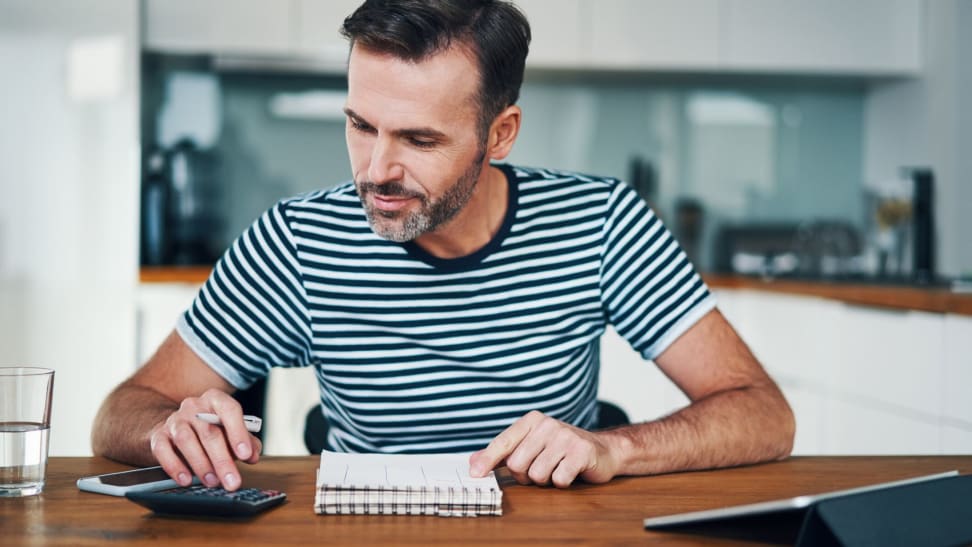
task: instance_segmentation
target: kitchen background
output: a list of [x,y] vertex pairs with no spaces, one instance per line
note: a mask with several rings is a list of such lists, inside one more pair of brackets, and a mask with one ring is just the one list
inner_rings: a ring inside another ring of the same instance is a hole
[[[524,128],[509,161],[620,177],[632,183],[657,210],[706,274],[753,274],[764,277],[943,287],[972,274],[972,154],[972,66],[959,61],[972,53],[972,36],[958,32],[972,24],[972,2],[961,0],[611,0],[589,0],[520,0],[535,30],[522,97]],[[193,295],[199,280],[146,283],[147,267],[209,265],[260,212],[281,197],[340,183],[350,178],[343,133],[344,42],[335,31],[356,0],[93,0],[89,2],[0,0],[0,71],[4,76],[0,139],[0,363],[50,366],[58,370],[52,454],[87,454],[90,423],[103,395],[149,356]],[[788,393],[800,420],[798,453],[972,452],[972,409],[959,388],[972,382],[972,316],[924,311],[889,311],[822,299],[719,287],[720,305]],[[634,419],[651,419],[685,402],[681,395],[609,333],[603,347],[602,397],[619,401]],[[281,406],[307,378],[276,374],[269,383],[268,452],[299,452],[294,440],[314,394],[305,389],[287,409]],[[914,189],[931,179],[931,210],[916,206]],[[934,229],[913,231],[922,222]]]
[[[864,232],[868,227],[864,198],[868,187],[861,185],[865,85],[859,81],[807,77],[777,82],[742,77],[684,82],[673,76],[632,74],[530,74],[521,94],[526,123],[509,162],[617,176],[634,184],[671,224],[704,271],[730,267],[716,260],[718,236],[731,227],[764,227],[767,235],[793,239],[799,228],[827,221],[845,229],[848,239],[838,251],[854,257],[864,251]],[[144,197],[143,234],[143,264],[210,264],[259,214],[280,197],[335,185],[351,178],[344,143],[344,80],[342,76],[257,73],[258,67],[235,67],[231,72],[214,65],[212,58],[149,54],[144,59],[142,143],[152,143],[142,176],[152,194]],[[167,193],[170,201],[148,199]],[[192,226],[193,234],[175,232]]]

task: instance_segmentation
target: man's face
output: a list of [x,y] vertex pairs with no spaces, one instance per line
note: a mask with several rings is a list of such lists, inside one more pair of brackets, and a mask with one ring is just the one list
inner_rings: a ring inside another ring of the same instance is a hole
[[395,241],[409,241],[440,229],[456,216],[468,202],[479,180],[485,156],[485,144],[480,142],[477,123],[478,108],[477,95],[479,79],[476,64],[459,48],[451,48],[419,63],[412,63],[355,45],[349,60],[346,136],[353,175],[357,190],[372,228],[380,236]]

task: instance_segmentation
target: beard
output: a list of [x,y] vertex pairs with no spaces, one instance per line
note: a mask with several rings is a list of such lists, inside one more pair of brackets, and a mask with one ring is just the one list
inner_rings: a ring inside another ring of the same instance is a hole
[[[424,234],[434,231],[450,221],[464,208],[471,198],[482,171],[482,163],[485,157],[484,147],[459,178],[440,198],[433,200],[427,195],[421,192],[411,190],[398,180],[379,184],[368,180],[356,181],[357,191],[369,223],[373,231],[382,238],[401,243],[413,240]],[[367,199],[368,193],[391,197],[412,198],[418,202],[418,209],[389,211],[376,208]]]

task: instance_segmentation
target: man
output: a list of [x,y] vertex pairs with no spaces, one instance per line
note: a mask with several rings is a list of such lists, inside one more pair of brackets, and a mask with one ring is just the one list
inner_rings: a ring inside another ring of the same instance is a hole
[[[182,485],[195,473],[206,485],[241,486],[235,460],[256,463],[261,446],[243,427],[240,407],[229,394],[266,375],[271,366],[315,366],[321,389],[322,409],[330,423],[327,445],[336,450],[408,452],[472,451],[471,472],[478,476],[503,463],[520,482],[565,487],[578,479],[598,483],[617,476],[736,465],[786,457],[791,449],[795,423],[783,396],[714,306],[712,297],[668,232],[629,187],[615,180],[492,163],[506,158],[518,134],[522,111],[516,106],[530,34],[526,20],[510,4],[492,0],[369,0],[345,21],[343,31],[350,39],[346,135],[354,183],[281,201],[261,217],[227,252],[178,326],[147,364],[106,398],[92,433],[95,453],[144,466],[157,462]],[[661,420],[596,432],[597,340],[609,322],[689,396],[692,405]],[[195,417],[197,411],[219,414],[224,427],[211,426]]]

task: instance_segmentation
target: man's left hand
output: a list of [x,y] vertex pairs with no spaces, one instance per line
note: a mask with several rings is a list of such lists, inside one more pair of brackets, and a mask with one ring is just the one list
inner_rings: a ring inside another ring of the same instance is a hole
[[612,479],[618,472],[619,465],[616,450],[612,449],[612,438],[604,433],[594,433],[570,425],[545,415],[538,411],[532,411],[519,419],[492,440],[487,447],[470,456],[470,474],[476,477],[484,476],[503,461],[515,479],[522,484],[553,485],[560,488],[566,488],[578,477],[590,483],[603,483]]

